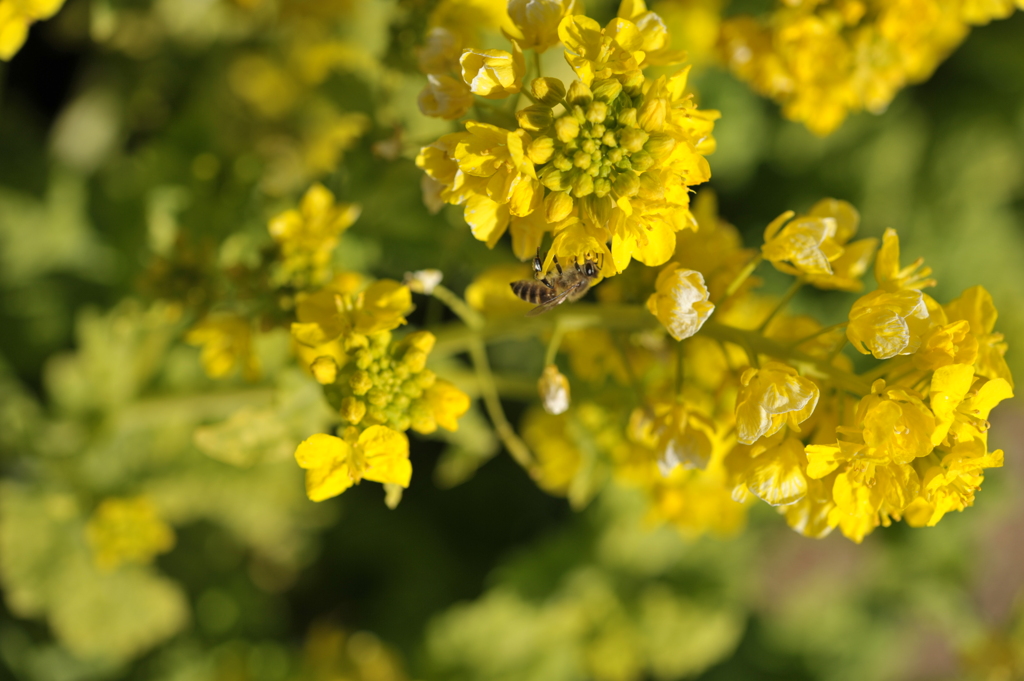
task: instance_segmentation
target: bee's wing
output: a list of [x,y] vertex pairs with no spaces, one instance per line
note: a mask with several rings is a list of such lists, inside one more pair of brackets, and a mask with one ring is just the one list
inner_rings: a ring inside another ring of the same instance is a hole
[[539,315],[549,310],[563,302],[567,297],[578,291],[583,287],[589,285],[589,281],[584,278],[568,287],[550,300],[534,308],[525,315],[530,317]]

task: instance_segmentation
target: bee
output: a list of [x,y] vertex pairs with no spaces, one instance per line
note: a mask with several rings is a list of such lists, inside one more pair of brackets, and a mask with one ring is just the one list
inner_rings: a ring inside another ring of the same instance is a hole
[[587,260],[581,265],[576,261],[573,268],[563,270],[556,257],[552,260],[556,270],[555,274],[549,273],[546,277],[542,276],[543,265],[539,253],[533,261],[535,279],[515,281],[510,284],[514,294],[524,301],[538,304],[525,316],[535,316],[545,312],[566,301],[573,302],[581,298],[589,289],[594,279],[599,275],[600,269],[594,262]]

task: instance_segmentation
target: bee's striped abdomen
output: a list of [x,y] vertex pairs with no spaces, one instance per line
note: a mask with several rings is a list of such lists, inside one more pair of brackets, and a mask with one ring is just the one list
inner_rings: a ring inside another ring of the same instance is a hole
[[555,295],[555,291],[549,288],[540,282],[535,280],[521,280],[511,283],[511,287],[514,294],[522,300],[538,305],[542,304],[548,301]]

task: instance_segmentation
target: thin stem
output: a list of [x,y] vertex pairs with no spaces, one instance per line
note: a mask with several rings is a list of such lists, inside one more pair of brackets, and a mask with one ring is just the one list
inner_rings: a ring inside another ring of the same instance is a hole
[[628,354],[618,334],[609,334],[616,349],[620,357],[636,402],[640,406],[644,405],[643,393],[640,383],[629,360]]
[[[611,331],[620,330],[634,331],[658,327],[659,322],[642,306],[593,304],[578,302],[532,318],[512,317],[488,321],[480,330],[469,329],[460,324],[452,324],[434,330],[437,340],[434,351],[438,356],[452,355],[469,350],[472,343],[478,339],[487,341],[538,336],[554,328],[555,324],[565,324],[569,330],[598,327]],[[862,396],[870,393],[870,376],[858,376],[833,366],[827,361],[765,337],[757,331],[736,328],[711,320],[706,322],[701,331],[706,338],[735,344],[745,349],[751,357],[753,365],[758,353],[784,361],[796,362],[812,367],[820,374],[828,376],[836,386]]]
[[470,354],[479,380],[479,384],[485,407],[497,434],[515,461],[527,471],[531,471],[534,466],[534,458],[528,446],[517,434],[504,413],[500,398],[490,366],[486,348],[482,339],[478,335],[470,345]]
[[469,306],[462,298],[446,287],[439,284],[434,289],[432,293],[433,297],[446,305],[465,325],[471,329],[476,330],[483,328],[485,321],[484,317],[478,312]]
[[561,343],[566,331],[564,325],[556,322],[553,334],[547,348],[545,358],[545,366],[549,366],[555,363],[556,357]]
[[850,322],[846,321],[826,327],[824,327],[813,333],[800,339],[792,344],[792,347],[796,348],[813,339],[837,329],[847,326]]
[[534,66],[536,73],[536,77],[539,78],[543,77],[541,65],[541,56],[535,49],[533,52],[533,58]]
[[789,303],[804,284],[803,279],[797,279],[789,288],[776,306],[758,328],[757,331],[762,334],[772,321]]
[[677,402],[682,402],[682,395],[684,384],[684,356],[683,343],[680,341],[676,341],[676,362],[675,393]]
[[743,284],[751,275],[762,261],[764,257],[759,253],[751,259],[737,275],[727,288],[721,300],[716,303],[718,306],[722,306],[733,297]]

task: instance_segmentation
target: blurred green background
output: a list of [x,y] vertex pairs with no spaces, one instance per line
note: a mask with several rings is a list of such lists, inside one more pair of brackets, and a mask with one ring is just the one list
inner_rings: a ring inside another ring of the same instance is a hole
[[[442,268],[452,289],[461,290],[484,264],[512,261],[507,248],[486,252],[457,219],[425,210],[409,150],[444,129],[415,112],[421,80],[410,57],[433,3],[415,0],[298,4],[300,18],[342,7],[336,28],[355,49],[287,113],[266,115],[230,82],[240,54],[285,61],[300,29],[268,27],[259,14],[212,0],[70,0],[55,20],[35,26],[22,52],[0,68],[0,621],[0,677],[35,681],[245,679],[629,680],[634,679],[1024,679],[1024,465],[1017,450],[1024,439],[1024,415],[1016,400],[995,410],[991,439],[1006,452],[1006,468],[991,472],[975,506],[929,529],[887,528],[857,546],[837,535],[816,542],[794,534],[765,506],[754,507],[749,528],[737,538],[686,541],[670,528],[644,528],[642,502],[624,490],[603,495],[581,513],[541,491],[469,414],[455,451],[471,460],[461,485],[453,449],[435,440],[414,441],[415,482],[394,512],[385,508],[379,487],[363,485],[319,506],[307,501],[288,445],[327,421],[319,389],[290,364],[286,331],[261,336],[262,381],[210,381],[181,337],[195,313],[227,300],[237,309],[260,313],[261,296],[232,272],[259,257],[269,219],[316,179],[364,210],[338,255],[341,265],[383,277],[426,267]],[[900,231],[905,262],[920,254],[935,271],[941,301],[979,283],[992,292],[1008,342],[1010,367],[1023,374],[1016,340],[1024,334],[1024,14],[978,28],[927,82],[902,91],[884,115],[854,115],[832,137],[816,138],[718,67],[700,65],[693,81],[703,106],[722,110],[711,168],[721,212],[755,247],[767,222],[786,209],[805,210],[824,195],[849,200],[862,212],[861,234],[878,236],[890,225]],[[101,497],[143,493],[156,500],[177,533],[177,546],[150,565],[103,575],[90,567],[81,523]],[[321,173],[303,155],[321,120],[352,111],[369,116],[369,131],[340,154],[338,172]],[[809,295],[802,303],[826,321],[846,314],[834,297]],[[513,370],[533,348],[495,352],[496,367]],[[588,0],[590,16],[611,17],[614,4]],[[412,318],[419,323],[442,313],[426,304]],[[525,405],[507,404],[514,423]]]

